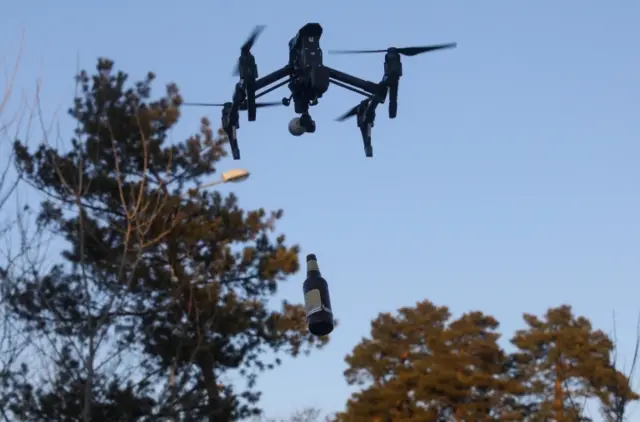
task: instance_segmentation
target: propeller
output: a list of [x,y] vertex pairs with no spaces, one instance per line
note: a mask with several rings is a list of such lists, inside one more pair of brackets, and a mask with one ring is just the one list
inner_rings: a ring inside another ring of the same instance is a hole
[[342,122],[348,119],[357,115],[359,106],[361,105],[356,105],[345,113],[336,119],[336,121],[341,122]]
[[426,46],[419,46],[399,48],[392,47],[387,49],[375,50],[332,50],[328,53],[335,54],[357,54],[380,53],[397,53],[406,56],[414,56],[428,52],[445,49],[453,48],[457,47],[457,43],[447,43],[445,44],[441,44]]
[[[190,102],[186,102],[181,105],[187,106],[191,106],[214,107],[223,107],[226,105],[232,103],[204,103]],[[259,102],[255,104],[257,108],[269,107],[278,106],[283,106],[282,102]],[[247,104],[248,103],[244,102],[239,105],[238,110],[247,110]]]
[[[241,55],[245,55],[250,54],[251,49],[259,36],[265,28],[265,25],[257,25],[252,32],[246,41],[241,47]],[[240,61],[239,59],[233,72],[233,76],[238,76],[240,73]]]

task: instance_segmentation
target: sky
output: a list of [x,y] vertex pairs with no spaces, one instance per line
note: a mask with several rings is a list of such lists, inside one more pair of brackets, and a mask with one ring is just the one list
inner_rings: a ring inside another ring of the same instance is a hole
[[[327,348],[308,357],[285,360],[280,368],[261,377],[258,386],[265,392],[261,404],[269,416],[285,416],[297,407],[316,406],[327,412],[341,410],[351,391],[343,378],[344,357],[369,332],[370,322],[379,312],[390,312],[423,299],[449,306],[455,315],[471,310],[482,310],[500,319],[505,338],[522,326],[521,313],[543,313],[548,307],[568,303],[603,329],[610,332],[615,311],[621,354],[628,357],[633,345],[640,298],[640,117],[640,3],[632,1],[443,2],[355,0],[347,2],[242,1],[237,3],[194,0],[186,3],[138,0],[40,2],[26,0],[4,2],[0,21],[3,57],[16,51],[23,30],[26,37],[19,86],[28,91],[38,76],[43,76],[42,107],[46,116],[65,111],[72,99],[77,56],[83,68],[93,69],[97,56],[107,56],[136,80],[151,70],[158,75],[158,87],[175,80],[186,101],[228,101],[236,81],[230,74],[240,47],[256,23],[268,25],[253,50],[262,76],[286,63],[288,41],[306,22],[319,22],[325,27],[320,46],[326,49],[379,48],[458,42],[457,49],[404,59],[397,119],[389,120],[382,105],[373,132],[374,159],[366,159],[356,122],[338,123],[333,119],[362,100],[358,95],[333,86],[311,113],[318,126],[316,133],[293,138],[286,129],[294,108],[260,109],[256,123],[243,120],[239,135],[242,161],[223,161],[221,170],[242,166],[253,174],[245,183],[220,189],[237,193],[244,207],[284,208],[280,229],[306,253],[315,253],[330,285],[334,311],[340,322]],[[382,76],[383,55],[339,56],[324,55],[326,65],[377,82]],[[185,109],[173,137],[180,141],[196,131],[202,115],[219,120],[219,109]],[[302,302],[302,272],[282,286],[279,298]],[[263,98],[277,101],[287,94],[281,89]],[[64,120],[61,127],[71,133],[71,121]]]

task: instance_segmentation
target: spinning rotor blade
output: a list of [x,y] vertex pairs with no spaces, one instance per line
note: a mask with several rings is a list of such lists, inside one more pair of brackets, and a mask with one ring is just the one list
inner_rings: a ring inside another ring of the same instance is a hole
[[[257,102],[256,105],[257,108],[269,107],[278,106],[283,106],[282,102],[281,101],[279,102]],[[245,106],[246,108],[246,103]]]
[[[241,47],[241,54],[249,54],[251,49],[255,43],[257,39],[266,26],[264,25],[257,25],[252,32],[246,41]],[[238,76],[240,72],[240,65],[239,60],[233,72],[233,76]]]
[[457,43],[449,43],[445,44],[442,44],[426,46],[422,46],[398,48],[392,47],[388,49],[380,50],[333,50],[328,53],[335,54],[357,54],[380,53],[391,53],[395,52],[402,55],[407,56],[415,56],[424,53],[443,49],[454,48],[457,46]]
[[357,105],[336,119],[336,121],[337,121],[341,122],[346,120],[357,115],[358,111],[359,105]]
[[[200,103],[186,102],[181,105],[188,106],[192,106],[213,107],[224,107],[227,103]],[[269,107],[278,106],[283,106],[282,102],[257,102],[256,105],[257,108]],[[245,101],[239,105],[238,110],[247,110],[247,105]]]
[[242,45],[241,50],[243,52],[249,52],[255,43],[255,42],[261,33],[265,28],[267,26],[263,25],[256,25],[256,26],[248,38],[246,42]]
[[222,107],[226,104],[222,103],[207,103],[189,102],[185,102],[181,105],[186,106],[194,106],[213,107]]

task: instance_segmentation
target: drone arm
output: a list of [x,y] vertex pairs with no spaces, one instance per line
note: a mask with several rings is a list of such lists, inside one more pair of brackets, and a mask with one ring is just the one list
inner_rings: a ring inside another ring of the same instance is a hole
[[331,82],[345,88],[362,94],[366,96],[371,96],[383,100],[386,95],[386,88],[380,85],[345,73],[332,68],[326,67],[329,72]]
[[292,78],[288,78],[270,86],[270,87],[258,93],[256,93],[256,99],[261,97],[285,85],[291,82]]
[[272,84],[277,82],[282,79],[291,75],[291,69],[289,65],[287,65],[255,81],[255,89],[258,90],[266,87]]

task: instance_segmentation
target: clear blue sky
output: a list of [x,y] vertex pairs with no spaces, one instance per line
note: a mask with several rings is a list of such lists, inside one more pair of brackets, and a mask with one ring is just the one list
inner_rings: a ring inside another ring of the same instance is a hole
[[[446,2],[393,1],[311,2],[273,1],[214,2],[110,1],[5,1],[0,18],[2,46],[17,44],[21,29],[26,30],[25,59],[20,85],[27,88],[41,71],[44,77],[44,113],[70,105],[77,53],[83,67],[93,68],[96,56],[108,56],[136,79],[153,69],[161,82],[177,81],[187,101],[228,101],[235,81],[229,74],[242,44],[254,24],[269,24],[254,50],[262,75],[286,61],[288,40],[308,20],[323,24],[322,48],[380,48],[456,41],[458,49],[405,59],[397,119],[389,121],[383,108],[373,135],[375,159],[365,159],[356,123],[336,123],[332,119],[361,100],[358,96],[333,86],[312,115],[319,125],[316,134],[293,138],[286,129],[292,109],[261,110],[256,123],[243,123],[240,133],[243,166],[254,172],[251,180],[234,188],[245,207],[284,207],[285,217],[280,228],[307,253],[315,252],[330,284],[335,311],[341,323],[326,351],[293,361],[262,377],[259,386],[265,393],[262,404],[270,415],[285,415],[294,408],[313,404],[329,412],[341,409],[350,392],[342,376],[344,355],[369,331],[369,323],[380,311],[390,311],[426,298],[459,312],[477,308],[497,316],[508,334],[521,326],[522,311],[540,313],[550,306],[568,302],[602,328],[610,330],[612,310],[616,309],[621,347],[631,349],[640,297],[640,80],[640,3],[632,1]],[[376,81],[381,77],[383,56],[324,56],[328,65]],[[174,139],[181,139],[194,132],[203,113],[218,121],[218,110],[186,109]],[[301,274],[281,289],[282,298],[301,302]],[[266,97],[279,101],[284,90]],[[229,159],[224,168],[237,165]]]

